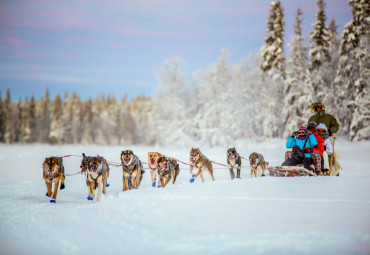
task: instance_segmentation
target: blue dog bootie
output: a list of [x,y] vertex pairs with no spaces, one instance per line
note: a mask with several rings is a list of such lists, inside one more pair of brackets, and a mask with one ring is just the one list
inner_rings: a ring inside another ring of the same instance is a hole
[[111,185],[108,183],[107,182],[106,187],[109,187]]
[[155,177],[154,182],[152,182],[152,187],[155,187],[156,185],[156,179]]
[[50,202],[51,203],[56,203],[56,200],[55,199],[51,199]]
[[195,177],[194,179],[195,174],[193,174],[192,177],[189,182],[192,183],[195,181]]
[[91,201],[93,200],[94,199],[89,196],[86,198],[90,201]]

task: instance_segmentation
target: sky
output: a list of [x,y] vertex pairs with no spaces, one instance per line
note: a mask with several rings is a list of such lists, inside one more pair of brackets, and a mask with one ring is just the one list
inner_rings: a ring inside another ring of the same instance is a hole
[[[52,98],[58,93],[62,95],[76,92],[84,100],[91,97],[110,94],[120,98],[127,94],[129,98],[139,95],[151,96],[158,84],[158,76],[166,59],[177,57],[183,58],[185,64],[183,70],[184,74],[190,77],[195,70],[204,70],[216,62],[222,49],[227,48],[231,53],[230,59],[232,63],[237,63],[255,53],[263,46],[267,19],[270,7],[270,0],[120,0],[72,0],[68,1],[52,0],[0,0],[0,90],[4,99],[6,90],[10,87],[12,100],[33,96],[37,99],[44,96],[47,86]],[[285,42],[289,43],[293,30],[294,13],[299,5],[302,9],[304,18],[303,33],[308,39],[318,7],[315,0],[281,0],[285,16]],[[338,30],[340,34],[345,24],[351,20],[351,9],[346,0],[326,0],[327,24],[334,17],[339,26]]]

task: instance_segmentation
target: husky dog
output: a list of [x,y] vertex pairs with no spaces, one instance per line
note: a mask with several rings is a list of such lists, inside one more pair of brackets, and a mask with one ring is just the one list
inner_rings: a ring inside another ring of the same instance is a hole
[[[189,158],[190,164],[190,173],[192,177],[189,182],[194,182],[195,178],[197,178],[200,174],[203,183],[204,181],[203,175],[204,169],[205,167],[211,176],[212,180],[215,181],[215,179],[213,173],[213,167],[211,161],[202,154],[199,148],[192,148],[190,152],[190,160]],[[193,174],[193,170],[194,166],[199,169],[198,170],[197,174]]]
[[88,162],[91,157],[90,156],[86,156],[83,152],[82,154],[82,158],[80,168],[81,168],[81,172],[84,172],[84,174],[87,170],[88,166]]
[[233,169],[236,168],[237,168],[237,174],[236,178],[242,178],[240,177],[241,167],[241,159],[238,153],[236,152],[235,147],[233,148],[229,148],[227,151],[227,163],[229,166],[230,173],[231,177],[232,180],[233,178],[234,180],[235,176]]
[[121,152],[121,161],[123,169],[123,190],[121,191],[125,191],[133,188],[137,188],[139,187],[144,173],[143,166],[141,162],[137,156],[130,150],[126,150]]
[[158,172],[160,184],[164,189],[171,179],[172,177],[172,183],[174,184],[180,171],[179,165],[178,164],[176,160],[168,159],[165,157],[160,157],[158,160]]
[[[43,178],[44,178],[47,189],[47,191],[46,196],[51,197],[51,195],[53,195],[51,200],[49,201],[52,203],[56,203],[56,200],[58,191],[59,181],[61,181],[60,191],[61,190],[65,188],[64,180],[65,182],[65,170],[63,164],[62,158],[58,157],[48,157],[50,158],[45,158],[45,159],[42,166],[43,166]],[[54,181],[54,193],[52,193],[52,184]]]
[[88,200],[93,200],[95,196],[95,191],[98,187],[97,201],[100,201],[101,193],[106,194],[106,190],[107,180],[109,176],[109,166],[106,161],[103,157],[98,156],[96,157],[88,157],[88,165],[87,169],[86,180],[88,188],[89,193]]
[[148,163],[150,171],[152,182],[152,187],[155,187],[156,185],[156,179],[158,171],[158,159],[164,156],[160,153],[156,152],[149,152],[148,155]]
[[253,173],[255,177],[259,177],[264,176],[264,171],[265,171],[267,166],[269,163],[265,161],[263,155],[262,155],[258,153],[254,152],[250,154],[249,158],[251,170],[251,178],[253,178]]

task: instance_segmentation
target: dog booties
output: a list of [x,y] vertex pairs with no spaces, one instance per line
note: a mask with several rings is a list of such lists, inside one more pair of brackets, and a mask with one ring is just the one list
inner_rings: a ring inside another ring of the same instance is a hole
[[193,183],[195,180],[194,176],[196,175],[194,174],[193,174],[191,179],[188,181],[191,183]]

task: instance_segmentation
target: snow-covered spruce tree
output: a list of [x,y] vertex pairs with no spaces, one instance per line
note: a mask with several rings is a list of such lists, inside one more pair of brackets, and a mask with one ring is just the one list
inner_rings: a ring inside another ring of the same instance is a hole
[[356,58],[362,54],[358,54],[360,42],[361,39],[369,29],[370,2],[366,0],[350,0],[348,4],[352,6],[352,12],[353,18],[350,22],[346,24],[342,33],[342,37],[340,49],[340,58],[339,65],[335,82],[335,87],[337,97],[336,100],[338,120],[341,126],[340,131],[341,134],[349,134],[352,118],[354,111],[354,102],[356,94],[356,82],[361,75],[360,68],[360,62],[358,58]]
[[271,7],[267,23],[267,35],[265,39],[265,44],[261,49],[262,62],[260,67],[263,72],[263,76],[260,90],[264,93],[261,93],[264,105],[264,110],[267,110],[267,116],[264,116],[262,125],[264,137],[268,138],[280,136],[283,129],[283,122],[280,116],[283,105],[283,95],[284,81],[286,77],[285,65],[284,44],[283,38],[284,34],[284,25],[285,23],[283,19],[284,15],[280,1],[271,2]]
[[337,32],[338,26],[335,22],[335,18],[333,17],[328,27],[329,35],[329,42],[330,42],[328,51],[330,56],[330,68],[329,77],[331,88],[330,87],[330,92],[331,92],[327,98],[331,104],[332,114],[336,113],[335,108],[336,110],[336,98],[337,92],[335,88],[334,83],[336,77],[336,73],[337,73],[340,56],[339,51],[340,53],[340,39]]
[[[129,105],[129,112],[134,122],[133,127],[134,125],[134,144],[153,144],[154,139],[157,139],[152,136],[151,130],[153,127],[152,123],[149,122],[149,116],[153,107],[152,99],[144,96],[140,95],[133,99],[132,99]],[[160,116],[157,117],[160,118]]]
[[367,21],[367,27],[369,28],[361,38],[359,44],[358,50],[355,52],[357,53],[356,58],[359,62],[359,76],[354,85],[356,89],[354,101],[350,102],[351,107],[353,108],[353,116],[350,127],[349,138],[352,141],[358,141],[370,138],[370,79],[369,81],[370,73],[370,17]]
[[81,113],[82,126],[83,126],[82,134],[81,143],[85,145],[92,144],[94,141],[92,129],[92,124],[91,124],[93,119],[92,102],[91,98],[89,98],[83,105],[83,109]]
[[15,138],[14,131],[13,112],[12,101],[11,103],[10,89],[8,88],[7,90],[5,104],[5,128],[4,139],[6,143],[14,143]]
[[21,109],[21,115],[20,113],[21,119],[20,132],[19,141],[22,143],[29,143],[31,138],[30,118],[30,113],[29,109],[30,105],[30,102],[27,97],[26,97],[25,101]]
[[22,117],[22,110],[24,107],[21,98],[20,97],[16,107],[16,112],[14,116],[15,116],[14,121],[14,126],[15,142],[19,142],[20,140],[21,133]]
[[62,101],[60,95],[58,94],[55,98],[53,104],[53,111],[52,118],[50,126],[50,130],[49,134],[50,142],[53,144],[59,144],[63,142],[64,134],[63,118]]
[[50,130],[51,114],[51,109],[52,107],[51,102],[49,96],[49,92],[48,88],[46,88],[45,95],[45,97],[40,99],[37,103],[36,106],[36,131],[37,141],[41,143],[48,143],[50,142],[49,135]]
[[5,125],[6,118],[5,115],[5,110],[4,103],[2,99],[1,93],[1,89],[0,91],[0,143],[3,143],[4,141]]
[[310,57],[310,66],[309,66],[311,81],[313,86],[314,94],[314,100],[323,102],[328,108],[332,108],[332,103],[328,98],[331,92],[331,83],[330,76],[331,72],[330,63],[330,57],[329,53],[330,39],[329,32],[325,24],[327,18],[325,10],[326,5],[324,0],[318,0],[317,3],[319,9],[318,10],[311,34],[311,39],[312,43],[311,48],[309,53]]
[[161,145],[168,144],[176,144],[184,146],[193,145],[193,141],[191,138],[191,130],[192,120],[189,119],[187,114],[188,110],[186,106],[186,82],[183,76],[181,69],[184,64],[183,60],[177,57],[167,59],[161,69],[159,76],[159,85],[153,96],[153,106],[151,110],[151,119],[149,122],[153,129],[153,134],[156,138],[155,142]]
[[64,143],[71,143],[75,144],[80,142],[81,138],[81,134],[82,130],[80,118],[81,107],[81,103],[80,99],[74,91],[70,96],[65,99],[63,111],[64,133]]
[[267,23],[267,35],[265,38],[265,45],[261,49],[261,55],[263,60],[260,66],[263,72],[267,74],[275,80],[281,78],[285,79],[286,75],[285,70],[285,66],[284,43],[283,39],[284,33],[284,25],[285,23],[283,19],[284,17],[283,9],[279,0],[271,3],[271,7]]
[[288,136],[300,126],[306,124],[310,116],[311,112],[309,106],[313,100],[312,95],[313,91],[308,70],[308,62],[306,40],[302,35],[302,30],[301,26],[303,21],[301,9],[298,7],[296,12],[295,21],[293,25],[294,29],[294,34],[289,45],[290,51],[290,55],[288,56],[287,69],[287,78],[285,81],[284,96],[285,94],[283,111],[285,130],[283,134],[284,138]]
[[29,102],[29,106],[27,110],[28,111],[29,119],[30,133],[31,131],[29,142],[35,142],[37,139],[35,135],[36,131],[36,103],[34,97],[34,95],[32,95],[30,100]]

